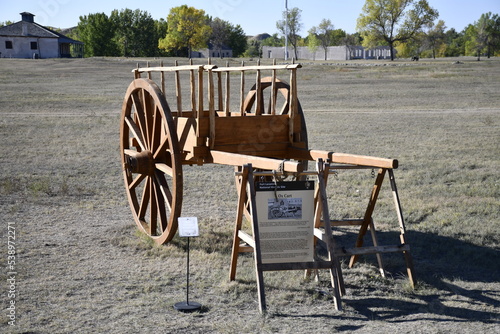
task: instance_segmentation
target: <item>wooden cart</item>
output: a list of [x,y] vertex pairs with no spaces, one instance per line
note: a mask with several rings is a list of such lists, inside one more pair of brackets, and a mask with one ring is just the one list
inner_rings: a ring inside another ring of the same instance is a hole
[[[183,195],[183,165],[201,165],[212,163],[233,166],[243,170],[242,166],[249,165],[255,170],[297,174],[306,171],[308,161],[325,163],[327,176],[331,164],[354,168],[375,168],[380,170],[364,220],[343,222],[348,225],[360,224],[360,233],[356,247],[361,248],[366,230],[372,226],[371,216],[382,180],[387,170],[392,176],[392,170],[398,166],[397,160],[322,151],[309,149],[304,115],[297,95],[297,70],[302,66],[298,64],[219,67],[212,65],[191,65],[147,67],[133,69],[134,79],[127,89],[122,108],[120,142],[120,149],[126,190],[134,218],[139,228],[159,244],[165,243],[173,238],[177,230],[177,219],[181,214]],[[320,219],[322,205],[318,205],[316,228],[342,225],[342,222],[323,223],[330,218]],[[248,208],[248,198],[240,193],[238,220]],[[405,247],[404,228],[398,200],[396,207],[400,218],[401,244]],[[240,91],[232,96],[230,89],[232,79],[239,81]],[[289,77],[289,84],[277,78],[278,74]],[[359,253],[345,253],[344,247],[344,255],[352,255],[352,264]],[[383,251],[380,247],[369,251],[377,254]],[[166,97],[170,94],[172,100],[169,104]],[[155,76],[158,84],[151,79]]]

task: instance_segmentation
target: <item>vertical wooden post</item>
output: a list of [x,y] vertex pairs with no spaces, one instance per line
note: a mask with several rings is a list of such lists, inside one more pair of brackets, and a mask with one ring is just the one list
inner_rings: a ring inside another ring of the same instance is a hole
[[262,102],[261,104],[262,98],[261,79],[261,72],[258,68],[257,70],[256,77],[256,83],[255,88],[256,86],[255,110],[255,114],[257,115],[261,115],[262,113]]
[[222,84],[222,72],[217,72],[217,81],[218,99],[218,106],[217,110],[219,111],[223,111],[223,103]]
[[[225,110],[225,114],[227,117],[230,116],[230,72],[228,71],[226,71],[226,75],[225,92],[225,104],[224,108]],[[226,62],[226,67],[229,67],[229,62]]]
[[197,122],[197,126],[196,135],[199,139],[201,136],[201,132],[200,128],[201,124],[201,119],[203,116],[203,86],[203,71],[205,70],[201,66],[198,70],[198,103]]
[[215,135],[216,137],[215,128],[215,116],[214,97],[215,93],[214,90],[213,73],[212,69],[208,69],[208,89],[209,111],[209,134],[210,148],[213,148],[215,143]]
[[[190,70],[190,80],[191,100],[191,110],[192,112],[190,117],[195,117],[196,113],[196,104],[195,85],[195,75],[194,70]],[[190,61],[190,65],[193,65],[193,62],[191,58]]]
[[136,65],[136,69],[134,71],[134,79],[137,79],[141,77],[141,75],[139,71],[140,69],[140,65],[138,62]]
[[297,109],[298,109],[297,92],[296,69],[291,69],[290,76],[290,81],[289,112],[290,117],[289,122],[289,139],[291,143],[294,143],[294,128],[295,118],[298,114]]
[[[152,76],[151,71],[148,71],[147,76],[147,78],[151,80]],[[148,69],[150,66],[150,65],[149,61],[147,61],[146,66]]]
[[[241,72],[240,97],[240,110],[241,116],[245,116],[244,103],[245,95],[245,72],[243,69]],[[245,64],[243,60],[241,65],[243,68]]]
[[[182,113],[182,103],[181,88],[180,75],[179,71],[175,71],[176,94],[177,102],[177,115],[181,117],[183,116]],[[175,66],[178,66],[178,62],[179,61],[175,60]]]
[[[276,75],[276,71],[274,68],[272,71],[271,96],[270,111],[270,114],[275,115],[276,113],[276,106],[277,94]],[[276,65],[276,59],[273,59],[273,65]]]
[[[166,94],[165,91],[165,73],[166,72],[162,71],[160,73],[161,89],[164,95]],[[163,61],[160,61],[160,67],[163,67]]]

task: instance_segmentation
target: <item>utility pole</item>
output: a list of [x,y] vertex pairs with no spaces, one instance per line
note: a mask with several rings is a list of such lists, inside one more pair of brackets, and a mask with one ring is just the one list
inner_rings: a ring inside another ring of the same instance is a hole
[[285,17],[286,15],[285,22],[285,52],[284,59],[287,60],[288,60],[288,9],[287,0],[285,0]]

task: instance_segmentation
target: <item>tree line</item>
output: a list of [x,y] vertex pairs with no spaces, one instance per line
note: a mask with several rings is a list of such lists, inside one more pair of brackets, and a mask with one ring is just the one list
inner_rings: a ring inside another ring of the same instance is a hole
[[263,46],[283,46],[287,40],[297,59],[297,47],[306,46],[315,51],[319,48],[323,49],[326,60],[327,47],[343,45],[350,46],[362,45],[367,48],[385,45],[390,47],[392,60],[395,56],[393,50],[397,51],[398,57],[435,57],[477,56],[479,61],[481,56],[500,56],[500,15],[490,12],[482,14],[480,18],[459,32],[452,28],[448,29],[444,21],[439,19],[439,12],[430,6],[428,0],[367,0],[357,21],[357,33],[347,34],[343,29],[336,29],[329,19],[322,19],[318,25],[311,28],[305,37],[300,36],[303,25],[301,19],[301,9],[296,7],[282,12],[282,19],[276,22],[277,32],[264,39],[248,39],[240,25],[236,25],[218,18],[212,18],[202,10],[185,5],[172,8],[166,19],[154,20],[147,11],[126,9],[113,10],[109,16],[104,13],[97,13],[81,16],[76,28],[67,33],[67,36],[85,43],[85,56],[120,56],[131,57],[190,56],[192,51],[210,47],[220,52],[223,48],[230,48],[234,57],[259,57]]
[[209,42],[214,49],[221,49],[225,47],[232,49],[233,56],[237,57],[242,55],[246,49],[247,43],[246,37],[241,26],[232,24],[226,21],[206,15],[204,11],[183,5],[171,9],[167,19],[154,20],[147,11],[126,9],[118,10],[113,10],[109,17],[104,13],[97,13],[81,16],[77,27],[70,32],[67,36],[85,43],[84,55],[87,57],[96,56],[153,57],[162,56],[189,56],[192,50],[206,48]]

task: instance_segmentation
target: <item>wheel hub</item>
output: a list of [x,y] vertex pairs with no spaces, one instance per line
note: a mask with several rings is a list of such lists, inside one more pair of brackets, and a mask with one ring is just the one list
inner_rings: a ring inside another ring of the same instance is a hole
[[135,154],[126,156],[129,168],[133,173],[137,173],[151,175],[154,173],[155,167],[153,156],[150,151],[146,150],[147,151],[138,152]]

